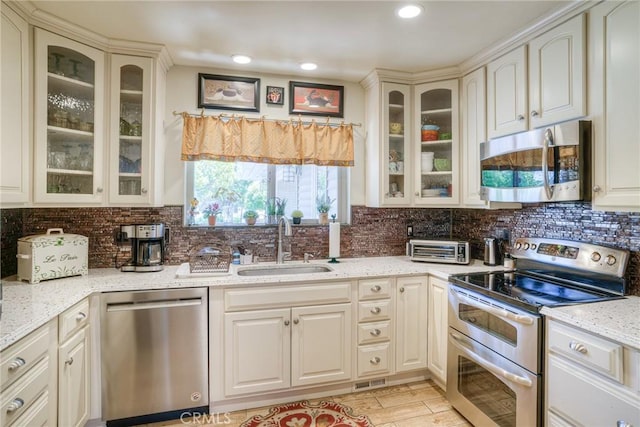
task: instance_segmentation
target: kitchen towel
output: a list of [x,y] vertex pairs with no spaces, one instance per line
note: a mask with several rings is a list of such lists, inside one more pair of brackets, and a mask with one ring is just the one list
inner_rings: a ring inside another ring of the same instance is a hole
[[336,222],[331,222],[329,225],[329,258],[336,258],[340,257],[340,223]]

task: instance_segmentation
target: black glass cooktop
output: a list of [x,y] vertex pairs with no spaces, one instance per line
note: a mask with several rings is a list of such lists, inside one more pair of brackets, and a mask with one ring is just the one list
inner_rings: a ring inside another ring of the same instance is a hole
[[450,282],[465,288],[479,292],[505,302],[516,305],[527,310],[537,312],[544,306],[558,306],[571,304],[593,302],[621,298],[617,295],[590,289],[584,289],[561,282],[556,282],[530,275],[530,274],[513,271],[506,272],[461,274],[450,276]]

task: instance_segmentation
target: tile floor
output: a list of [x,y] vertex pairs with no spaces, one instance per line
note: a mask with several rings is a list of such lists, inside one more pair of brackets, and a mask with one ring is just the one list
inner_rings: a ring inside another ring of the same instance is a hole
[[[332,400],[346,405],[353,408],[355,415],[367,415],[373,424],[377,427],[427,427],[431,426],[448,427],[472,427],[469,423],[451,407],[442,390],[431,380],[413,383],[323,398],[317,400]],[[204,424],[186,420],[182,423],[178,420],[150,424],[146,427],[212,427],[216,426],[239,427],[242,422],[255,415],[267,415],[269,407],[265,407],[233,412],[229,414],[231,422],[226,424],[222,418],[215,424]]]

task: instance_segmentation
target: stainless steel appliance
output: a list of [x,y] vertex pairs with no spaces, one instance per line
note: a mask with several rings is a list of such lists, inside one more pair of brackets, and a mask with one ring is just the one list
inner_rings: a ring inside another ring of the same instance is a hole
[[500,243],[499,239],[493,237],[489,237],[484,239],[484,265],[494,266],[501,263],[500,248]]
[[573,121],[495,139],[480,144],[481,172],[481,196],[483,200],[502,202],[521,202],[525,203],[559,201],[589,200],[591,193],[590,167],[591,121]]
[[461,264],[469,264],[470,260],[470,256],[469,243],[462,241],[430,240],[422,240],[412,239],[409,243],[409,254],[412,261]]
[[165,247],[168,235],[163,224],[139,224],[135,225],[121,225],[119,239],[124,242],[129,241],[131,245],[132,256],[130,261],[121,267],[121,271],[130,272],[153,272],[163,270]]
[[629,256],[628,251],[579,242],[538,238],[518,238],[511,253],[516,260],[516,270],[453,275],[449,279],[449,329],[448,344],[447,397],[451,404],[474,425],[491,426],[542,426],[544,368],[544,322],[540,311],[543,306],[557,306],[601,301],[623,297],[626,285],[624,275]]
[[101,331],[102,415],[108,424],[131,425],[164,419],[176,418],[175,412],[187,409],[208,412],[208,309],[207,288],[182,289],[106,293],[101,296]]

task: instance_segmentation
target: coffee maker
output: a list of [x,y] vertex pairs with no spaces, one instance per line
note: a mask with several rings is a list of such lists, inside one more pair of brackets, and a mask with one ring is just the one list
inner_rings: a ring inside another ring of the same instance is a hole
[[126,272],[153,272],[163,270],[165,247],[168,239],[165,233],[165,228],[164,224],[138,224],[134,225],[120,225],[119,240],[123,242],[130,242],[131,246],[132,256],[128,263],[121,267],[121,271]]

